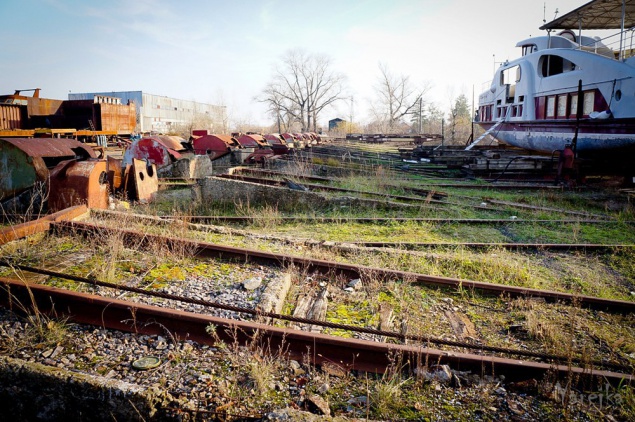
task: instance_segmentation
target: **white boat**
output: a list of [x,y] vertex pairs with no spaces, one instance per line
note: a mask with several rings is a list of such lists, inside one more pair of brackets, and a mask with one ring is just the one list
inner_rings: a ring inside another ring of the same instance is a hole
[[[525,39],[516,45],[522,49],[522,57],[503,64],[497,69],[490,87],[479,96],[479,105],[474,121],[485,129],[485,133],[506,144],[536,151],[551,152],[562,149],[569,143],[577,153],[589,155],[605,150],[617,150],[635,147],[635,58],[632,46],[632,29],[635,24],[635,0],[594,0],[540,28],[549,30],[547,35]],[[619,34],[603,39],[582,35],[580,29],[620,29]],[[608,40],[619,43],[619,48],[612,49]],[[468,149],[484,138],[486,134],[469,145]],[[555,29],[560,30],[556,35],[550,32]]]

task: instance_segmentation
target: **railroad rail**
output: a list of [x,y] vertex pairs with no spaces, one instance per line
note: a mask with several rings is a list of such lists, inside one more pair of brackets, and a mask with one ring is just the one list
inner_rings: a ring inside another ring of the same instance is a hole
[[200,299],[186,297],[108,282],[98,280],[20,264],[14,260],[6,260],[0,259],[0,265],[12,268],[47,276],[70,280],[89,285],[109,288],[119,291],[125,291],[148,296],[211,307],[250,315],[257,319],[266,318],[348,331],[375,335],[390,338],[394,338],[402,341],[409,340],[418,342],[422,344],[434,344],[476,350],[480,352],[493,352],[508,355],[537,358],[545,361],[591,365],[596,368],[609,368],[629,371],[631,366],[603,361],[593,361],[572,357],[562,356],[527,350],[514,349],[496,346],[490,346],[479,343],[474,343],[436,338],[430,336],[412,335],[389,331],[330,322],[293,316],[224,304]]
[[[373,196],[388,199],[394,199],[406,202],[417,202],[439,204],[448,204],[447,202],[439,199],[418,197],[414,197],[399,195],[386,194],[367,191],[363,191],[341,188],[330,186],[315,184],[306,184],[303,186],[310,190],[317,191],[352,193]],[[252,177],[239,175],[232,175],[227,174],[217,176],[225,179],[245,181],[255,183],[263,184],[271,186],[287,186],[286,182],[272,179]],[[491,210],[484,207],[480,207],[487,210]]]
[[457,247],[462,247],[472,249],[495,249],[518,250],[539,250],[562,251],[575,251],[602,252],[613,251],[623,249],[631,249],[635,248],[635,244],[559,244],[537,243],[489,243],[467,242],[458,242],[454,243],[446,242],[436,242],[432,243],[416,242],[347,242],[347,244],[363,247],[396,248],[410,250],[430,248]]
[[180,248],[187,247],[192,250],[194,256],[209,257],[246,262],[255,262],[275,266],[298,266],[310,272],[315,272],[334,277],[363,278],[370,275],[381,280],[395,279],[448,288],[460,288],[479,291],[485,294],[496,295],[506,295],[510,297],[536,297],[551,302],[577,303],[581,306],[613,312],[635,312],[635,302],[559,292],[446,277],[435,276],[382,268],[377,268],[324,260],[320,260],[269,252],[239,248],[198,241],[144,233],[137,231],[112,228],[91,223],[62,221],[53,223],[54,229],[64,233],[79,234],[86,236],[98,236],[105,233],[117,233],[125,243],[143,246],[153,243],[163,244],[170,248]]
[[[434,248],[464,248],[485,250],[490,249],[526,250],[574,251],[597,252],[611,252],[619,250],[635,248],[634,244],[601,244],[579,243],[555,244],[551,243],[506,243],[462,242],[378,242],[374,241],[330,242],[308,239],[299,239],[295,242],[287,238],[282,237],[277,239],[285,242],[316,246],[338,248],[353,246],[367,248],[392,248],[404,250],[414,250]],[[204,225],[191,222],[194,221],[203,221],[207,223],[217,222],[213,217],[197,216],[164,216],[158,217],[139,214],[133,214],[107,210],[92,210],[91,215],[113,218],[123,216],[141,221],[148,221],[156,223],[170,224],[174,221],[180,221],[192,227],[196,230],[200,230]],[[299,221],[325,222],[323,218],[311,219],[307,218]],[[247,217],[239,217],[241,222],[251,222],[255,218]],[[239,230],[234,230],[231,234],[247,235]],[[384,222],[384,219],[373,219],[372,222]],[[455,220],[441,220],[446,223],[455,223]],[[267,239],[275,238],[270,235],[263,235]],[[489,220],[475,220],[477,224]],[[232,230],[223,227],[220,231]],[[327,221],[328,222],[342,222],[342,220]],[[594,224],[597,220],[588,220]],[[258,236],[250,232],[249,236]],[[411,221],[414,219],[402,219],[406,221]],[[211,226],[212,231],[217,227]],[[499,220],[503,222],[508,222],[508,220]],[[551,220],[537,220],[542,222]],[[294,218],[290,221],[298,221]]]
[[[436,186],[445,186],[453,188],[471,188],[490,189],[513,190],[564,190],[563,186],[554,185],[553,181],[540,181],[540,183],[497,183],[487,179],[482,179],[491,182],[486,184],[462,183],[447,183],[448,179],[444,178],[445,182],[440,183],[427,181],[421,181],[420,183],[427,186],[431,185]],[[239,167],[234,170],[234,174],[251,174],[265,176],[272,176],[287,177],[300,180],[306,180],[316,182],[334,182],[338,179],[311,175],[299,175],[285,172],[270,170],[247,167]],[[433,192],[433,194],[445,197],[449,194],[445,192],[432,191],[424,189],[409,188],[393,185],[392,187],[406,190],[412,192],[419,192],[425,195],[429,192]],[[456,179],[460,181],[466,179]]]
[[31,309],[65,318],[71,321],[135,333],[164,335],[166,331],[176,338],[191,340],[206,344],[213,344],[216,337],[224,341],[252,345],[255,338],[267,346],[265,350],[287,350],[290,357],[298,360],[308,358],[313,364],[336,363],[345,370],[360,370],[368,372],[382,373],[392,364],[395,355],[401,356],[404,368],[413,371],[425,369],[430,365],[447,364],[457,370],[468,370],[480,375],[491,374],[505,374],[508,381],[542,377],[548,374],[556,374],[558,378],[570,377],[576,382],[586,385],[590,382],[618,384],[635,380],[634,375],[584,367],[527,361],[474,354],[451,352],[420,346],[384,343],[355,339],[348,339],[322,334],[270,326],[265,324],[221,318],[109,298],[0,277],[0,283],[4,288],[0,290],[0,300],[5,307],[20,312]]
[[[244,167],[240,167],[233,170],[232,175],[244,175],[242,174],[258,176],[260,178],[268,177],[289,178],[295,180],[303,180],[321,183],[335,183],[341,180],[336,178],[332,178],[316,176],[300,175],[278,171],[250,168]],[[402,190],[422,196],[440,200],[447,197],[448,193],[433,190],[418,188],[412,188],[395,185],[387,185],[384,186]]]
[[[451,224],[463,224],[486,225],[491,224],[495,225],[500,224],[560,224],[635,224],[635,221],[628,221],[589,219],[560,219],[556,220],[542,219],[524,219],[520,218],[496,219],[460,218],[423,218],[415,217],[411,218],[403,217],[330,217],[308,216],[280,216],[275,219],[284,222],[301,222],[334,223],[342,222],[353,223],[381,223],[392,222],[407,223],[411,222],[418,223]],[[269,217],[249,216],[230,216],[214,215],[210,216],[190,215],[170,215],[162,218],[178,219],[186,221],[209,222],[250,222]]]
[[[387,200],[396,200],[408,203],[414,203],[420,207],[431,208],[431,205],[457,206],[490,212],[504,212],[507,210],[492,207],[491,204],[502,205],[508,207],[518,208],[526,210],[559,212],[565,214],[580,217],[589,217],[604,218],[606,216],[590,214],[590,213],[556,209],[509,202],[505,201],[489,200],[483,200],[475,198],[468,198],[477,201],[480,205],[474,205],[464,204],[437,199],[433,199],[433,194],[429,197],[416,197],[378,193],[374,192],[354,190],[330,186],[315,184],[305,184],[296,188],[317,191],[330,191],[372,196],[378,197]],[[276,187],[287,186],[287,182],[278,180],[237,175],[224,174],[217,176],[226,179],[243,181]]]

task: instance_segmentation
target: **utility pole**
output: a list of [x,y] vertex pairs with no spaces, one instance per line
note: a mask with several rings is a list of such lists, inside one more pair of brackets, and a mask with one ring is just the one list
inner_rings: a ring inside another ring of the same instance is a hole
[[348,132],[349,134],[352,133],[352,129],[354,114],[354,98],[352,95],[350,98],[351,103],[350,108],[350,119],[348,127]]
[[422,97],[420,97],[419,100],[419,134],[422,134]]

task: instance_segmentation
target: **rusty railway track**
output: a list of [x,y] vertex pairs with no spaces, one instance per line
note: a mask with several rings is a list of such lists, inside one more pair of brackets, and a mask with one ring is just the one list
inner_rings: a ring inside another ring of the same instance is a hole
[[635,302],[601,298],[590,296],[543,290],[484,282],[429,275],[322,260],[221,245],[211,243],[151,234],[82,222],[59,221],[52,224],[53,228],[59,232],[87,236],[99,236],[108,233],[115,233],[122,238],[125,243],[142,247],[152,243],[180,249],[187,247],[196,256],[207,257],[246,262],[254,262],[278,267],[295,266],[332,277],[363,278],[371,276],[381,280],[397,279],[420,284],[451,288],[460,288],[478,291],[490,295],[505,295],[511,297],[528,297],[541,298],[549,302],[577,303],[581,306],[613,312],[635,312]]
[[[361,191],[316,184],[305,184],[304,186],[308,189],[314,191],[336,192],[349,193],[372,196],[385,199],[392,199],[410,203],[414,202],[418,203],[452,205],[457,205],[441,200],[432,198],[414,197],[399,195],[385,194],[367,191]],[[287,185],[285,181],[281,181],[272,179],[237,175],[231,175],[225,174],[217,176],[227,179],[244,181],[266,185],[282,187]],[[491,211],[488,208],[475,206],[475,208]]]
[[[483,200],[475,198],[468,198],[480,204],[465,204],[438,199],[434,199],[433,193],[428,197],[417,197],[369,192],[316,184],[306,184],[302,187],[311,191],[339,192],[353,194],[371,196],[387,200],[395,200],[407,203],[413,203],[421,207],[432,208],[432,205],[449,206],[456,206],[490,212],[505,212],[505,209],[492,207],[491,204],[536,211],[552,211],[574,216],[579,217],[588,217],[605,218],[605,216],[589,214],[590,213],[553,209],[523,204],[519,204],[502,201],[490,200]],[[225,179],[242,181],[270,186],[282,187],[286,187],[287,183],[283,181],[266,178],[262,178],[245,176],[224,174],[217,176]]]
[[[524,210],[537,211],[557,212],[561,214],[574,216],[576,218],[588,218],[607,219],[605,215],[592,214],[590,213],[544,207],[498,200],[462,197],[472,201],[478,202],[478,205],[474,204],[467,204],[449,201],[446,199],[435,199],[435,194],[429,190],[425,191],[427,196],[416,196],[418,197],[379,193],[368,191],[362,191],[317,184],[305,184],[302,188],[314,191],[341,192],[360,195],[372,196],[386,200],[395,200],[407,203],[413,203],[421,207],[431,208],[432,204],[443,206],[456,206],[490,212],[506,212],[506,209],[492,207],[492,205],[496,205]],[[283,187],[287,187],[287,182],[269,178],[245,176],[233,174],[225,174],[217,176],[225,179],[242,181],[270,186]],[[437,196],[439,198],[447,198],[447,196]]]
[[495,249],[518,250],[539,250],[562,251],[610,252],[623,249],[634,249],[635,245],[631,244],[554,244],[532,243],[483,243],[473,242],[441,243],[437,242],[433,243],[413,242],[346,242],[350,244],[363,247],[377,247],[396,248],[410,250],[444,247],[463,247],[473,249]]
[[545,361],[559,363],[590,365],[597,369],[607,369],[625,371],[631,371],[631,366],[611,362],[583,359],[572,357],[561,356],[540,352],[485,345],[461,341],[457,341],[418,335],[412,335],[376,329],[329,322],[292,316],[270,312],[266,312],[193,298],[180,296],[107,282],[97,280],[24,265],[0,259],[0,265],[48,276],[71,280],[93,286],[107,287],[119,291],[126,291],[144,295],[232,311],[239,313],[248,314],[258,319],[265,318],[325,327],[392,338],[404,341],[408,340],[415,341],[421,344],[428,344],[441,345],[471,350],[475,350],[480,353],[487,352],[499,353],[508,356],[532,357]]
[[[635,221],[628,221],[589,219],[560,219],[556,220],[542,219],[520,219],[522,218],[511,219],[446,218],[423,218],[415,217],[411,218],[401,217],[330,217],[308,216],[280,216],[275,219],[285,222],[305,222],[328,223],[348,222],[365,223],[378,223],[395,222],[406,223],[410,222],[421,223],[448,224],[464,224],[485,225],[490,224],[494,225],[501,224],[635,224]],[[189,216],[177,215],[165,216],[163,218],[179,219],[192,222],[216,222],[220,221],[229,222],[249,222],[268,217],[250,216],[209,216],[191,215]]]
[[[259,178],[271,177],[284,178],[322,183],[336,183],[341,180],[336,178],[332,178],[316,176],[300,175],[296,175],[289,173],[261,169],[247,168],[238,168],[233,171],[232,175],[250,175],[259,176]],[[440,200],[447,197],[449,195],[444,192],[434,190],[418,188],[412,188],[394,185],[385,185],[388,187],[398,189],[421,196],[428,197],[428,196],[436,200]]]
[[[347,248],[351,246],[363,248],[390,248],[408,251],[414,251],[432,248],[466,248],[479,250],[498,249],[503,249],[515,251],[532,250],[557,251],[573,252],[575,251],[609,253],[622,250],[635,248],[635,244],[601,244],[579,243],[554,244],[544,243],[506,243],[462,242],[375,242],[371,241],[347,242],[329,242],[307,239],[300,239],[295,243],[310,246],[318,246],[328,248]],[[215,223],[214,217],[196,216],[166,216],[158,217],[139,214],[123,214],[117,211],[101,210],[91,210],[91,214],[108,218],[115,218],[123,216],[141,221],[149,221],[155,223],[172,224],[173,221],[180,221],[193,227],[194,230],[200,230],[202,225],[192,221],[203,221],[207,223]],[[324,222],[331,219],[318,218],[312,219],[307,217],[300,220]],[[252,217],[236,217],[243,221],[251,221]],[[293,241],[287,238],[282,237],[278,240],[288,243]],[[383,222],[385,219],[373,219],[374,222]],[[241,232],[236,232],[240,236],[246,236]],[[266,236],[267,239],[273,239],[273,236]],[[487,220],[475,220],[479,223]],[[402,219],[408,221],[419,219]],[[343,220],[337,220],[340,224]],[[291,221],[297,220],[293,217]]]
[[562,363],[570,363],[591,365],[596,368],[608,368],[622,370],[631,370],[630,366],[611,362],[583,360],[578,358],[562,356],[533,351],[508,348],[460,341],[456,341],[420,335],[410,335],[389,331],[298,317],[271,312],[267,312],[194,298],[180,296],[167,293],[98,280],[20,264],[12,260],[0,260],[0,265],[12,268],[47,276],[70,280],[88,285],[110,288],[116,291],[124,291],[164,299],[205,306],[249,315],[258,319],[266,318],[348,331],[369,334],[402,340],[416,341],[421,344],[431,344],[462,348],[481,352],[491,352],[504,354],[510,356],[517,356],[537,358],[541,360]]
[[[493,182],[492,180],[482,179],[491,183],[485,184],[474,184],[450,183],[444,178],[445,182],[440,183],[427,181],[419,182],[425,186],[441,186],[453,188],[464,188],[469,189],[478,188],[487,190],[491,189],[510,190],[565,190],[562,186],[555,185],[553,181],[546,181],[527,183],[520,182],[518,183],[503,183]],[[235,174],[251,174],[265,176],[269,176],[286,177],[299,180],[306,180],[316,182],[326,182],[330,183],[335,182],[339,179],[319,176],[296,175],[284,172],[269,170],[243,167],[235,169]],[[447,192],[432,191],[427,189],[407,188],[400,186],[394,186],[392,187],[403,189],[407,191],[424,195],[428,194],[428,192],[432,192],[436,195],[444,197],[448,196]],[[466,179],[456,179],[460,181]]]
[[393,362],[396,353],[403,358],[404,368],[411,371],[436,364],[447,364],[457,370],[468,370],[480,375],[493,374],[504,374],[509,381],[531,378],[540,378],[548,374],[555,374],[558,378],[572,377],[574,382],[583,384],[609,382],[615,385],[635,380],[632,374],[600,370],[590,367],[579,367],[566,364],[544,363],[465,353],[444,351],[422,346],[383,343],[364,340],[350,339],[277,327],[254,322],[241,321],[209,316],[72,291],[0,277],[0,301],[7,308],[19,312],[37,311],[69,319],[74,322],[130,332],[155,335],[168,332],[176,338],[193,340],[205,344],[213,344],[215,340],[210,331],[223,341],[251,345],[256,338],[266,346],[265,350],[287,350],[291,358],[298,359],[308,358],[313,364],[335,363],[347,370],[360,370],[382,374]]
[[[363,248],[391,248],[406,251],[414,251],[435,248],[464,248],[480,250],[501,249],[516,251],[535,251],[539,250],[573,252],[577,251],[588,252],[610,253],[621,250],[634,249],[635,245],[631,244],[608,244],[572,243],[560,244],[538,243],[489,243],[467,242],[375,242],[371,241],[349,242],[329,242],[307,239],[301,239],[292,243],[329,248],[347,248],[351,246]],[[140,214],[123,214],[119,212],[106,210],[92,210],[90,214],[110,218],[115,218],[119,216],[131,217],[140,221],[149,221],[155,223],[172,224],[173,220],[180,221],[191,226],[195,230],[201,230],[202,225],[192,221],[203,221],[207,223],[217,222],[212,217],[196,216],[167,216],[157,217]],[[323,222],[330,219],[311,219],[307,218],[302,220]],[[251,221],[252,217],[236,217],[243,221]],[[293,242],[289,239],[282,237],[278,240],[286,243]],[[241,232],[237,232],[237,236],[246,236]],[[385,219],[374,219],[375,222],[381,222]],[[275,239],[271,236],[266,236],[267,239]],[[409,222],[413,219],[403,219]],[[487,220],[477,220],[478,223]],[[342,219],[337,221],[341,223]]]

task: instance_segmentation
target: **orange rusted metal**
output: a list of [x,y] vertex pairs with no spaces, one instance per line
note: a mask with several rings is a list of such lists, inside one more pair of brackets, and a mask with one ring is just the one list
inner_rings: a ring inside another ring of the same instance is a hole
[[0,130],[0,138],[10,137],[15,138],[30,138],[34,137],[35,131],[36,130],[24,129],[15,129],[11,130]]
[[132,103],[127,105],[119,104],[95,103],[93,106],[94,114],[96,118],[97,126],[102,131],[113,131],[119,134],[130,134],[134,132],[137,124],[136,121],[136,109],[134,103]]
[[178,136],[159,135],[151,136],[151,138],[155,139],[162,144],[167,148],[178,152],[183,151],[187,148],[184,145],[185,140]]
[[31,138],[0,138],[0,199],[10,198],[32,187],[38,182],[45,182],[49,175],[49,170],[62,161],[80,158],[80,159],[95,158],[95,154],[91,148],[72,139],[48,139],[44,140]]
[[135,198],[140,202],[145,203],[152,200],[158,190],[158,178],[155,164],[147,164],[144,160],[133,159],[133,163],[130,171],[132,174],[132,180],[134,184],[134,192],[137,194]]
[[122,160],[115,158],[111,156],[107,156],[107,171],[109,183],[112,190],[114,192],[118,191],[123,186],[122,169]]
[[20,106],[11,104],[0,104],[0,130],[13,130],[22,128],[22,115],[21,111]]
[[51,222],[55,222],[69,220],[73,219],[88,212],[87,206],[83,205],[68,208],[52,214],[47,215],[35,220],[4,228],[0,230],[0,245],[22,238],[49,230]]
[[91,208],[107,209],[108,205],[108,197],[109,191],[108,187],[107,166],[106,160],[97,160],[81,161],[69,160],[59,164],[50,172],[50,185],[48,206],[51,211],[58,211],[75,205],[84,204]]
[[[610,383],[614,385],[621,385],[635,381],[633,374],[561,364],[557,362],[537,362],[486,355],[434,349],[420,344],[408,345],[347,338],[280,327],[255,322],[228,319],[78,292],[4,277],[0,277],[0,304],[11,309],[15,303],[34,303],[34,307],[43,313],[66,318],[74,322],[143,334],[163,334],[167,331],[176,337],[213,345],[217,339],[248,345],[253,343],[253,337],[257,334],[269,350],[276,351],[284,348],[292,359],[309,359],[313,365],[337,362],[343,369],[382,373],[393,365],[395,356],[406,356],[402,369],[413,372],[427,368],[429,362],[449,365],[459,371],[471,371],[477,374],[504,374],[507,380],[513,381],[550,376],[559,379],[576,380],[576,387]],[[214,328],[214,335],[209,334],[210,327]],[[94,282],[83,278],[83,282]],[[120,286],[113,284],[113,289]]]
[[92,123],[95,130],[91,132],[88,136],[94,135],[98,132],[101,134],[129,134],[133,133],[136,127],[136,108],[134,103],[127,104],[100,102],[96,100],[70,100],[64,101],[64,121],[67,126],[80,129],[88,129]]
[[[60,100],[40,98],[39,94],[40,88],[30,90],[16,90],[13,95],[0,95],[0,130],[47,128],[51,129],[70,128],[82,130],[90,128],[101,134],[127,135],[134,132],[137,124],[136,107],[134,103],[122,104],[117,101],[103,101],[104,97],[97,97],[93,100]],[[34,91],[33,97],[22,95],[22,91]],[[96,133],[92,133],[84,136],[91,136]]]

